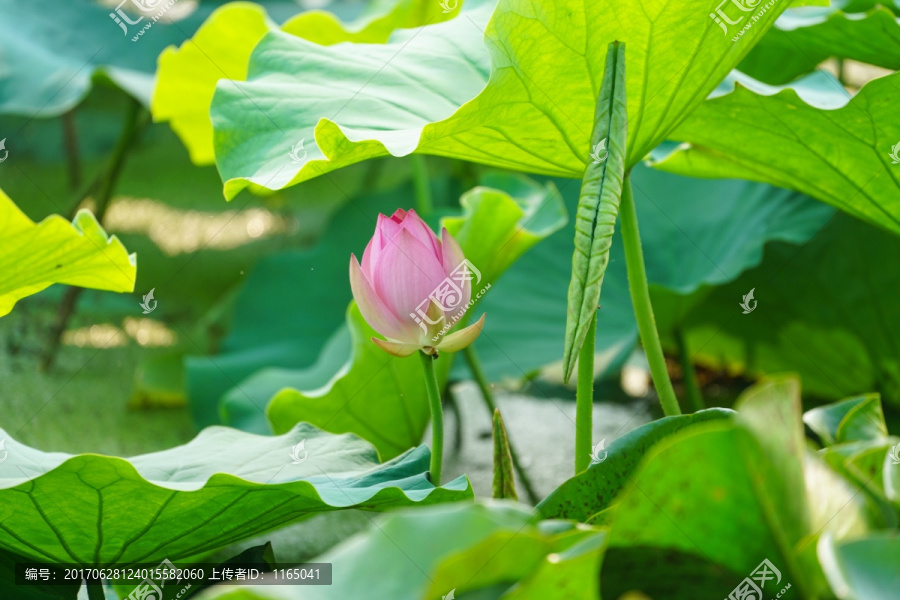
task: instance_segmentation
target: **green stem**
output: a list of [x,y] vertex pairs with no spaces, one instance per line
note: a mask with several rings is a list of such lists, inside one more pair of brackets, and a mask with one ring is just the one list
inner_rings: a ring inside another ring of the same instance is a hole
[[452,392],[452,387],[448,384],[445,389],[444,396],[444,403],[449,409],[453,413],[456,424],[454,429],[453,452],[457,455],[461,452],[463,443],[463,421],[462,412],[459,405],[459,398]]
[[97,580],[89,579],[85,581],[85,586],[87,590],[89,600],[105,600],[105,596],[102,584],[102,580]]
[[75,190],[79,188],[81,184],[81,164],[79,152],[78,141],[74,114],[75,108],[62,115],[63,136],[66,159],[70,189]]
[[[491,416],[493,417],[496,406],[489,383],[473,345],[470,345],[463,350],[464,357],[473,376]],[[522,465],[517,452],[507,434],[507,442],[514,468],[526,493],[533,504],[537,504],[540,500],[535,490],[528,474]]]
[[591,462],[592,444],[592,422],[593,410],[595,338],[597,317],[595,312],[592,318],[583,344],[579,352],[578,363],[576,401],[575,463],[575,474],[580,473],[588,468]]
[[652,378],[664,412],[666,416],[679,415],[681,413],[667,369],[665,359],[656,326],[651,303],[631,183],[629,174],[625,177],[620,206],[620,212],[622,236],[625,249],[626,262],[630,291],[641,341],[649,363]]
[[[108,207],[128,154],[132,150],[134,141],[138,134],[148,122],[149,114],[137,100],[129,98],[129,104],[123,129],[109,160],[109,165],[96,182],[97,192],[95,199],[94,217],[102,225]],[[58,351],[62,336],[74,311],[83,288],[77,287],[68,287],[58,310],[55,322],[51,328],[48,347],[43,357],[41,369],[45,371],[51,367]],[[85,192],[92,190],[94,185],[86,187]],[[74,210],[83,202],[83,198],[75,205]]]
[[416,208],[423,219],[433,211],[433,200],[427,166],[425,159],[422,155],[411,154],[413,173],[413,177],[415,188]]
[[674,333],[678,349],[683,376],[686,398],[686,400],[691,412],[696,412],[705,408],[704,402],[701,394],[694,367],[691,360],[691,357],[682,328],[677,328]]
[[432,483],[436,486],[441,486],[441,475],[443,452],[443,420],[441,398],[433,363],[435,357],[420,351],[424,372],[426,389],[430,406],[432,421],[432,446],[430,470]]

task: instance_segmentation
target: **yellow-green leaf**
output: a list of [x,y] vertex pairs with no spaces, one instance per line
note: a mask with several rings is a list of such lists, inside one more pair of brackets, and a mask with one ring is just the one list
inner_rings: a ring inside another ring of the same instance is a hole
[[8,314],[19,299],[38,292],[56,283],[120,292],[131,292],[134,287],[136,268],[135,254],[129,255],[116,236],[108,236],[90,212],[82,209],[71,224],[55,214],[35,225],[0,189],[0,262],[3,266],[0,276],[0,316]]

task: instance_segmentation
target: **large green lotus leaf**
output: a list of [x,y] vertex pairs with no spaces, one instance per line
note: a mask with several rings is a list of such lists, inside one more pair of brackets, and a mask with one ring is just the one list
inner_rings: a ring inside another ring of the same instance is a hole
[[633,475],[644,456],[657,442],[694,425],[714,420],[731,418],[734,412],[726,409],[712,408],[689,415],[665,417],[638,428],[609,443],[606,447],[606,458],[601,462],[592,462],[587,470],[569,479],[558,487],[537,506],[538,510],[544,518],[565,518],[586,521],[596,514],[610,506],[615,498]]
[[35,225],[0,189],[0,264],[4,265],[0,281],[0,316],[8,314],[19,299],[38,292],[56,283],[121,292],[133,291],[136,271],[135,255],[130,256],[116,236],[108,236],[92,214],[85,210],[79,211],[72,223],[54,214]]
[[348,327],[340,327],[326,343],[321,354],[314,364],[304,369],[294,369],[273,367],[260,369],[223,395],[219,403],[219,411],[223,424],[246,431],[263,434],[272,433],[271,425],[266,416],[266,408],[270,399],[281,390],[288,388],[303,390],[318,390],[327,386],[329,382],[347,362],[353,352],[352,339]]
[[836,5],[828,7],[808,7],[786,10],[767,33],[737,67],[752,77],[773,85],[785,84],[800,76],[814,71],[821,62],[832,57],[854,60],[893,70],[900,68],[900,23],[894,13],[880,5],[862,14],[849,14]]
[[818,435],[826,445],[840,444],[861,441],[877,441],[887,436],[887,429],[881,404],[881,400],[879,394],[867,394],[812,409],[806,412],[803,417],[804,422]]
[[[839,399],[876,390],[887,404],[900,403],[900,360],[895,349],[900,345],[900,317],[893,298],[900,294],[900,274],[891,261],[876,258],[900,255],[899,238],[840,213],[814,237],[800,248],[782,243],[770,244],[761,265],[744,273],[739,279],[715,289],[696,305],[682,324],[689,347],[694,349],[694,360],[700,364],[752,376],[788,371],[800,373],[806,390],[823,399]],[[758,306],[751,314],[743,314],[737,303],[753,288]],[[854,286],[835,282],[857,282]],[[661,322],[661,330],[670,325]]]
[[[168,121],[190,151],[192,161],[197,164],[214,164],[213,131],[209,111],[216,85],[220,79],[239,81],[246,79],[251,51],[267,32],[279,29],[267,14],[265,6],[247,2],[232,2],[215,10],[193,36],[179,48],[169,47],[160,55],[157,78],[152,101],[152,110],[155,121]],[[401,0],[387,10],[346,25],[330,12],[315,10],[302,13],[288,20],[279,28],[283,31],[321,45],[329,45],[347,41],[362,43],[384,43],[393,29],[413,27],[450,18],[454,13],[443,13],[440,2],[430,0]]]
[[536,521],[533,514],[520,504],[495,502],[447,505],[394,513],[367,530],[313,560],[332,563],[334,572],[354,573],[353,577],[335,577],[332,586],[220,586],[207,597],[235,600],[309,600],[323,598],[389,598],[393,600],[432,600],[438,598],[468,597],[517,599],[560,598],[583,600],[597,598],[597,573],[605,535],[598,530],[566,522]]
[[[354,302],[347,310],[347,322],[352,338],[352,352],[328,382],[319,388],[283,389],[272,397],[265,411],[274,431],[280,433],[290,430],[297,422],[305,421],[329,431],[338,433],[351,432],[371,442],[385,459],[392,458],[421,442],[430,414],[424,381],[425,373],[417,357],[399,358],[386,353],[370,340],[379,335],[364,320]],[[445,381],[449,360],[446,356],[439,360],[440,382]],[[291,378],[305,383],[308,373],[302,371]],[[312,369],[322,369],[317,364]]]
[[818,544],[818,555],[834,594],[841,600],[888,600],[895,597],[900,581],[900,539],[895,531],[881,531],[855,540],[839,541],[830,536],[823,537]]
[[673,172],[704,177],[734,177],[767,182],[804,193],[896,233],[900,233],[900,187],[892,152],[900,137],[900,122],[895,118],[896,92],[900,75],[892,74],[869,82],[852,98],[829,74],[818,72],[784,87],[767,86],[745,76],[739,76],[733,90],[706,101],[672,132],[670,138],[689,144],[657,164],[659,168]]
[[[671,2],[583,3],[572,1],[536,4],[525,0],[502,0],[497,4],[470,0],[453,20],[395,32],[386,44],[345,44],[323,47],[279,31],[268,32],[251,54],[247,82],[219,83],[211,108],[215,134],[216,160],[225,183],[226,198],[252,183],[276,189],[376,155],[420,153],[443,155],[527,172],[580,178],[589,158],[591,126],[608,44],[619,39],[628,49],[628,166],[633,165],[666,138],[671,129],[688,114],[743,57],[790,2],[783,0],[767,10],[734,42],[738,28],[726,33],[709,15],[711,7],[706,1]],[[304,139],[303,161],[289,159],[289,148]]]
[[0,468],[0,547],[35,559],[59,562],[122,564],[174,560],[205,552],[313,513],[346,508],[374,510],[417,503],[426,504],[470,498],[472,493],[465,476],[436,489],[427,478],[429,451],[424,445],[381,465],[374,447],[355,436],[327,434],[306,423],[281,436],[260,436],[222,427],[209,427],[184,446],[128,459],[88,454],[45,453],[20,444],[2,432],[8,455]]
[[[115,13],[116,3],[104,6],[94,0],[44,0],[40,2],[18,2],[14,0],[0,0],[0,82],[0,114],[52,117],[71,109],[88,93],[94,77],[108,78],[145,105],[149,105],[157,56],[168,45],[180,42],[197,28],[210,11],[208,5],[196,7],[194,12],[172,23],[163,19],[154,23],[135,43],[132,39],[163,7],[144,13],[129,1],[122,9],[131,21],[143,17],[137,25],[127,25],[127,33],[109,16]],[[175,5],[170,14],[185,12]]]
[[865,531],[866,518],[853,490],[832,471],[805,457],[798,384],[788,378],[763,383],[743,395],[736,418],[698,425],[660,441],[650,452],[613,511],[609,545],[601,578],[604,597],[616,597],[630,588],[655,597],[686,597],[716,588],[724,597],[767,558],[782,574],[777,588],[771,580],[763,590],[772,597],[789,582],[798,598],[821,590],[824,583],[810,559],[815,537],[823,531],[839,531],[843,535]]

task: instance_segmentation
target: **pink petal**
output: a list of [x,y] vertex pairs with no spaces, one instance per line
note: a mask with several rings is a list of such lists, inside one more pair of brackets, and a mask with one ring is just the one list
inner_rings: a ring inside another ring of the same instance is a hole
[[382,252],[381,241],[381,235],[380,230],[376,228],[376,232],[370,240],[363,253],[361,264],[361,268],[364,275],[371,280],[374,269]]
[[440,260],[442,255],[440,242],[437,237],[431,229],[416,213],[412,208],[406,214],[402,221],[402,228],[408,231],[427,247],[432,249],[433,254]]
[[448,352],[455,352],[465,348],[475,341],[482,331],[486,314],[482,314],[478,322],[461,330],[448,335],[444,337],[437,347],[439,351]]
[[377,295],[399,320],[406,320],[417,327],[410,313],[416,314],[417,309],[427,309],[427,300],[434,290],[444,279],[443,266],[425,246],[408,231],[404,229],[385,247],[374,270],[372,284]]
[[442,266],[447,277],[450,277],[461,291],[461,300],[458,304],[458,308],[449,314],[456,314],[460,310],[467,305],[471,298],[472,284],[474,280],[475,274],[469,269],[472,280],[456,278],[450,276],[465,262],[465,257],[461,248],[458,243],[444,227],[441,233],[441,237],[443,249],[443,257]]
[[401,229],[401,222],[396,220],[392,217],[388,217],[382,214],[379,214],[377,219],[376,228],[376,236],[380,241],[378,246],[382,249],[388,245],[391,239],[395,238]]
[[350,265],[350,282],[353,296],[366,322],[379,333],[388,338],[401,341],[417,341],[421,330],[414,321],[408,318],[401,322],[378,296],[360,267],[355,256],[351,254]]

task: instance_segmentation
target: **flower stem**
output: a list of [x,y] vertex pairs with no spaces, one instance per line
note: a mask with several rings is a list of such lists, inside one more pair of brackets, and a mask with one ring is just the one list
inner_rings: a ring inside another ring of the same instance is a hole
[[415,188],[416,208],[422,218],[426,217],[433,211],[433,200],[429,176],[426,162],[424,156],[413,154],[411,156],[413,171],[413,179]]
[[696,412],[705,408],[703,399],[700,390],[694,367],[691,361],[691,357],[684,333],[681,328],[677,328],[674,332],[676,342],[678,346],[679,355],[683,374],[683,380],[685,391],[686,403],[689,407],[691,412]]
[[681,413],[668,372],[652,309],[631,183],[630,175],[626,175],[620,205],[621,230],[625,249],[626,263],[630,290],[640,337],[650,368],[652,378],[664,412],[666,416],[679,415]]
[[[490,384],[485,374],[473,345],[470,345],[463,350],[463,355],[481,393],[482,398],[492,417],[496,409],[496,405],[490,388]],[[540,500],[535,490],[528,474],[522,465],[512,442],[507,436],[507,443],[511,457],[512,464],[529,499],[533,504],[537,504]]]
[[589,467],[591,460],[593,427],[592,422],[594,383],[594,360],[596,325],[597,318],[595,313],[588,328],[584,343],[579,351],[576,399],[575,463],[575,471],[576,475]]
[[435,357],[420,351],[424,372],[426,389],[430,406],[432,421],[432,445],[430,471],[432,483],[436,486],[441,486],[441,475],[443,452],[443,420],[441,398],[433,363]]
[[96,579],[85,579],[85,586],[87,590],[89,600],[105,600],[105,595],[103,589],[102,580]]

